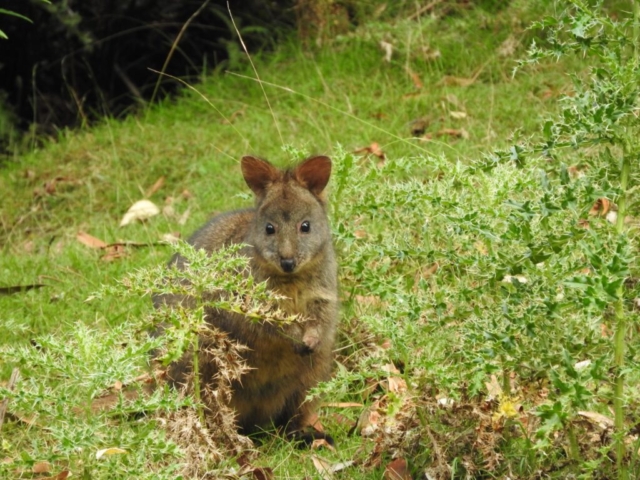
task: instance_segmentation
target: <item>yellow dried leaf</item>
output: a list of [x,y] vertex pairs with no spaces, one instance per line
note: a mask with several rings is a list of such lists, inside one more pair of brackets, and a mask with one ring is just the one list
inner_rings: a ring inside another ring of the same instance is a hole
[[467,113],[463,111],[451,111],[450,114],[451,117],[455,119],[463,119],[467,118]]
[[111,448],[102,449],[96,452],[96,459],[100,459],[104,456],[108,456],[120,454],[124,454],[128,453],[127,451],[118,447],[109,447]]
[[160,213],[160,209],[152,202],[148,200],[140,200],[132,205],[124,215],[120,224],[121,227],[129,224],[135,221],[142,221],[152,217]]

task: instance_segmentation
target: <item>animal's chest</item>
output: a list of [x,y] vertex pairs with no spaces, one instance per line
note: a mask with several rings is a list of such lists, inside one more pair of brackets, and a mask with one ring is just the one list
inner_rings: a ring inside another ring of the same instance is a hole
[[290,283],[271,286],[271,290],[283,297],[279,302],[280,308],[288,314],[292,315],[296,314],[304,316],[307,311],[307,306],[309,289],[304,289],[296,283]]

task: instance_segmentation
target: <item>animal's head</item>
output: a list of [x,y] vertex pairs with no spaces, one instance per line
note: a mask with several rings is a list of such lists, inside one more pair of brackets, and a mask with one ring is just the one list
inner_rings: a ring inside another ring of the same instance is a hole
[[331,160],[325,156],[312,157],[302,162],[294,168],[286,170],[278,169],[266,161],[250,156],[244,156],[241,163],[244,179],[255,195],[257,212],[248,239],[255,249],[256,260],[273,275],[294,275],[314,266],[315,262],[319,261],[319,253],[331,242],[330,229],[327,218],[324,191],[330,177],[331,169]]

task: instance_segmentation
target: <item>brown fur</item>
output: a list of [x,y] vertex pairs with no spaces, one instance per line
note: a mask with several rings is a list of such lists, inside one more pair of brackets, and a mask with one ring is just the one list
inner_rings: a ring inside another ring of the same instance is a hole
[[[309,158],[291,170],[279,170],[267,162],[253,157],[244,157],[241,163],[244,179],[256,196],[256,208],[229,212],[216,216],[188,240],[193,245],[211,252],[229,244],[244,243],[249,245],[243,253],[249,257],[252,275],[259,281],[267,281],[269,288],[287,297],[280,306],[287,314],[300,314],[309,320],[282,329],[272,325],[252,323],[239,314],[211,310],[207,312],[209,322],[249,348],[242,354],[251,370],[232,385],[233,393],[228,404],[236,410],[239,428],[246,434],[273,425],[286,427],[287,432],[294,432],[306,425],[313,406],[304,401],[309,389],[329,377],[338,315],[337,268],[326,212],[326,203],[323,193],[331,172],[330,158],[320,156]],[[187,356],[170,367],[169,376],[175,383],[184,383],[191,369]],[[206,384],[219,372],[214,364],[200,365],[202,384]],[[153,303],[176,302],[166,297],[155,297]],[[301,224],[306,221],[310,223],[310,231],[305,233]],[[179,267],[184,263],[177,255],[172,261]],[[266,224],[271,224],[275,231],[267,235]]]

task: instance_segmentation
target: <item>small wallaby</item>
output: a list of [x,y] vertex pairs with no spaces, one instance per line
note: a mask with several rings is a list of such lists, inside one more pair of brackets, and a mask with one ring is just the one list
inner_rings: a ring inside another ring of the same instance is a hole
[[[236,421],[240,430],[244,434],[275,425],[294,437],[307,425],[313,407],[305,398],[310,388],[329,378],[338,316],[337,268],[331,237],[324,191],[331,174],[331,160],[325,156],[314,156],[287,170],[279,170],[266,161],[246,155],[240,162],[244,179],[255,195],[256,208],[227,212],[214,217],[188,240],[193,246],[211,252],[228,245],[241,243],[248,245],[241,253],[249,258],[252,276],[259,281],[266,281],[269,289],[286,297],[279,306],[286,314],[298,314],[308,320],[281,328],[271,324],[251,322],[241,315],[212,309],[207,312],[207,321],[227,334],[232,339],[248,347],[242,354],[250,370],[231,386],[233,391],[229,404],[237,413]],[[192,369],[186,357],[170,366],[168,376],[173,383],[183,383]],[[207,383],[218,371],[216,365],[200,365],[202,383]],[[170,263],[180,268],[185,260],[176,255]],[[153,299],[155,305],[172,300],[159,296]]]

